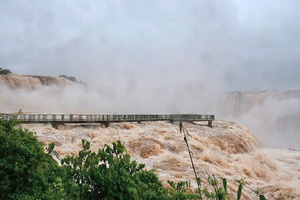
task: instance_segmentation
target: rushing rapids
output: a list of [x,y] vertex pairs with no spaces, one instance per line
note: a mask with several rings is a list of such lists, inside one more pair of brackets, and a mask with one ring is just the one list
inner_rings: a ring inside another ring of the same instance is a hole
[[[199,174],[206,176],[207,173],[215,175],[219,177],[227,177],[231,196],[234,198],[236,194],[237,185],[233,180],[242,178],[246,180],[249,186],[254,189],[258,188],[265,193],[268,199],[295,199],[300,198],[300,193],[298,189],[300,186],[300,152],[295,151],[267,149],[260,149],[258,142],[248,128],[233,122],[219,121],[215,121],[212,129],[199,123],[186,123],[185,126],[191,136],[187,138],[191,147],[196,168]],[[125,145],[129,154],[140,163],[145,163],[148,169],[155,169],[165,185],[167,180],[173,180],[177,181],[186,180],[192,180],[193,187],[196,187],[194,177],[185,143],[182,136],[179,131],[178,123],[158,122],[149,122],[140,124],[132,123],[114,124],[107,128],[99,126],[81,126],[77,125],[67,126],[60,126],[56,130],[50,125],[23,125],[23,127],[36,132],[40,140],[47,144],[54,142],[56,151],[61,158],[70,153],[76,154],[82,149],[81,140],[85,139],[90,141],[92,150],[96,151],[100,148],[117,140],[121,140]],[[243,195],[244,199],[255,199],[256,197],[249,190],[245,189]],[[203,180],[205,188],[209,185]]]

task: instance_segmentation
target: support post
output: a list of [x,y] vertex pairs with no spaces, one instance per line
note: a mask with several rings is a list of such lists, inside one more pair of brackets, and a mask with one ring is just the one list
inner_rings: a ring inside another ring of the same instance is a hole
[[105,121],[101,123],[101,127],[105,126],[103,127],[107,128],[109,127],[109,122]]
[[50,122],[53,128],[58,129],[59,124],[60,125],[64,126],[65,124],[61,122],[57,122],[54,121]]
[[212,120],[209,120],[208,123],[208,125],[211,129],[212,127]]

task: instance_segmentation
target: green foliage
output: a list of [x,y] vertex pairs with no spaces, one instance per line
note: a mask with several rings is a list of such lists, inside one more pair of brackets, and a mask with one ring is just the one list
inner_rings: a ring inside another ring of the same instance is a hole
[[226,193],[227,193],[227,180],[224,178],[222,179],[223,183],[223,187]]
[[62,186],[62,181],[60,178],[60,172],[58,164],[54,161],[50,155],[44,153],[43,144],[37,140],[37,138],[33,133],[21,128],[14,128],[17,123],[15,120],[10,121],[0,119],[0,195],[0,199],[59,199],[64,197],[64,194]]
[[11,71],[7,69],[4,69],[0,68],[0,74],[6,75],[11,73]]
[[242,188],[243,185],[240,183],[238,187],[237,199],[240,200],[241,196]]
[[209,175],[207,180],[208,180],[209,185],[213,187],[214,191],[212,192],[210,191],[206,188],[203,189],[204,196],[208,199],[224,200],[229,199],[229,197],[227,191],[227,181],[226,179],[222,179],[223,187],[219,187],[219,182],[217,178],[214,175],[212,176]]
[[177,182],[177,183],[172,181],[168,181],[168,182],[171,187],[167,189],[168,193],[168,199],[185,200],[190,200],[199,199],[199,194],[196,192],[191,191],[191,187],[190,182],[186,181]]
[[67,191],[76,199],[162,199],[166,198],[166,192],[161,183],[154,172],[145,170],[143,164],[139,164],[135,161],[130,161],[130,155],[126,152],[125,147],[119,140],[111,146],[107,145],[102,149],[99,149],[97,153],[91,151],[89,142],[85,140],[82,140],[83,150],[80,151],[78,157],[73,156],[68,156],[62,160],[62,164],[68,176],[65,187],[74,189]]
[[77,82],[77,79],[75,77],[64,75],[62,75],[58,76],[69,80],[75,82]]
[[262,200],[266,200],[264,196],[265,195],[259,195],[259,199]]

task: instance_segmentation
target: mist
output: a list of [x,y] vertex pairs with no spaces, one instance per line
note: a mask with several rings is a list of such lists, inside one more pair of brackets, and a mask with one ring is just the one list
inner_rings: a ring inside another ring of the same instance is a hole
[[245,92],[237,92],[226,94],[220,99],[218,113],[219,118],[230,120],[246,125],[252,129],[252,131],[263,147],[269,147],[294,149],[300,149],[299,139],[300,119],[300,114],[299,110],[300,106],[300,90],[291,90],[287,91],[267,91]]
[[[276,142],[268,143],[266,139],[278,117],[293,114],[299,111],[299,99],[295,98],[292,103],[268,100],[264,103],[264,107],[255,107],[239,118],[228,117],[218,109],[219,100],[226,93],[234,91],[266,91],[299,89],[300,83],[299,51],[300,31],[300,2],[291,0],[283,1],[276,0],[258,1],[235,0],[227,1],[208,0],[204,1],[99,1],[34,1],[30,0],[18,1],[2,0],[0,6],[0,67],[7,68],[16,73],[23,74],[54,76],[65,74],[86,82],[88,87],[81,86],[60,88],[54,87],[42,87],[34,91],[20,90],[12,91],[5,86],[0,86],[1,98],[1,111],[13,111],[22,108],[26,111],[35,112],[119,113],[216,113],[217,119],[233,119],[249,126],[266,145],[285,146]],[[264,123],[252,113],[258,113],[257,109],[269,114]]]
[[[300,3],[293,1],[228,1],[224,2],[218,1],[157,1],[146,2],[134,1],[89,1],[65,2],[58,1],[44,2],[26,0],[24,1],[2,1],[0,8],[0,27],[1,31],[0,38],[1,45],[0,56],[0,65],[18,73],[56,76],[63,74],[75,76],[84,81],[95,84],[112,86],[117,89],[122,84],[134,83],[138,89],[149,87],[149,82],[156,82],[155,86],[164,85],[169,88],[176,88],[173,84],[180,81],[182,86],[187,82],[197,85],[199,92],[203,85],[214,85],[228,91],[243,90],[289,89],[298,88],[300,82],[299,53],[300,29],[298,8]],[[217,87],[207,88],[211,90]]]

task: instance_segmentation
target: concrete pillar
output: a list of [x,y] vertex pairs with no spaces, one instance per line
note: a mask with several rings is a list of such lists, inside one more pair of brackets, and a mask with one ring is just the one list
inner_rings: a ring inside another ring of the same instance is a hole
[[212,128],[212,120],[209,120],[208,122],[208,126]]
[[101,123],[101,127],[103,127],[108,128],[109,126],[109,122],[106,121]]
[[51,122],[52,127],[56,129],[58,129],[58,126],[61,125],[66,125],[64,123],[58,122],[52,121],[54,122]]

